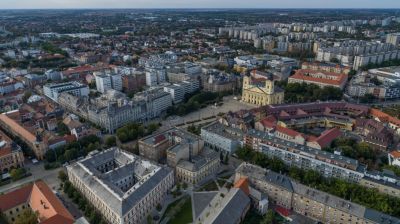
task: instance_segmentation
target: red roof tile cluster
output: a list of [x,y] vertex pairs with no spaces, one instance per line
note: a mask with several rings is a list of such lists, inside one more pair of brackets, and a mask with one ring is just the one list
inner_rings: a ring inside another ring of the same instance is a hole
[[394,158],[400,158],[400,151],[395,150],[395,151],[390,152],[390,155]]
[[292,137],[296,137],[297,136],[302,135],[302,134],[294,130],[287,128],[277,125],[276,127],[276,131],[283,133]]
[[291,215],[291,211],[285,208],[278,205],[275,207],[275,211],[279,214],[284,217],[287,217]]
[[323,148],[329,145],[332,141],[340,136],[341,136],[342,133],[341,133],[340,129],[336,128],[332,128],[332,129],[324,131],[321,135],[314,140],[312,141],[315,142],[322,148]]
[[22,204],[27,202],[32,190],[32,184],[27,186],[26,186],[6,194],[0,195],[0,209],[1,211],[5,211],[15,207],[18,205]]
[[234,188],[238,188],[242,190],[246,195],[249,195],[250,193],[248,179],[246,178],[241,178],[235,183]]
[[31,142],[35,142],[36,140],[36,136],[30,132],[29,131],[14,120],[11,118],[10,118],[9,114],[0,114],[0,120],[6,124],[10,127],[13,127],[15,130],[17,132],[24,136],[27,140]]
[[5,211],[15,207],[24,203],[28,203],[33,211],[39,211],[41,224],[70,224],[74,223],[74,218],[69,212],[63,205],[60,200],[56,197],[47,184],[40,180],[21,188],[0,196],[0,211]]
[[[296,73],[292,76],[288,78],[293,79],[314,82],[332,85],[339,86],[343,85],[347,80],[347,75],[345,74],[341,74],[323,71],[318,71],[306,69],[300,69],[296,71]],[[332,78],[326,78],[314,77],[314,75],[321,74],[321,73]]]
[[370,111],[370,115],[376,118],[380,118],[378,119],[382,122],[388,122],[394,124],[398,126],[400,126],[400,120],[394,117],[390,116],[390,115],[379,110],[374,108],[371,108]]
[[159,135],[154,138],[154,144],[157,144],[166,139],[165,135],[161,134]]

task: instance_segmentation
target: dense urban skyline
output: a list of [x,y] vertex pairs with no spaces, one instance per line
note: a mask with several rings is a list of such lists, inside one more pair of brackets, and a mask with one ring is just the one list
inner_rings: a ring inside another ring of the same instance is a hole
[[128,224],[184,223],[201,224],[236,223],[240,224],[287,223],[290,219],[297,223],[345,223],[400,224],[400,1],[388,0],[185,0],[0,0],[0,224],[29,223],[40,224]]
[[196,2],[180,0],[165,1],[161,0],[153,0],[149,1],[145,0],[136,0],[132,1],[126,0],[120,0],[116,1],[108,0],[41,0],[34,1],[28,0],[21,0],[17,1],[13,0],[4,0],[0,2],[0,9],[13,9],[48,8],[400,8],[400,1],[384,0],[379,1],[371,0],[367,0],[363,1],[359,0],[337,0],[333,1],[323,0],[310,0],[306,1],[286,0],[277,1],[273,0],[260,1],[260,0],[239,1],[235,0],[234,1],[222,0],[218,1],[204,0],[196,1]]

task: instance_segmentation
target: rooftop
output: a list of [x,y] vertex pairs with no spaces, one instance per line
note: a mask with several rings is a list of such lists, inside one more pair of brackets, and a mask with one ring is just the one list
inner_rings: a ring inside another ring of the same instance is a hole
[[270,170],[267,170],[252,164],[243,163],[237,168],[236,172],[247,177],[267,182],[285,189],[290,192],[295,193],[301,196],[306,197],[326,205],[346,212],[352,215],[363,218],[378,223],[391,224],[400,223],[400,220],[372,209],[367,208],[365,207],[324,192],[315,189],[299,183],[295,181],[284,175],[279,174]]
[[295,148],[295,149],[300,151],[304,154],[312,155],[314,157],[324,158],[330,161],[334,164],[333,160],[347,165],[353,167],[358,167],[359,165],[357,160],[350,158],[338,155],[324,151],[318,150],[304,145],[300,145],[293,142],[287,141],[276,137],[271,134],[264,132],[256,130],[250,130],[247,134],[251,136],[256,138],[260,138],[267,142],[271,144],[277,144],[284,148]]
[[168,168],[159,166],[149,161],[140,158],[134,155],[114,147],[101,152],[95,152],[74,164],[67,167],[68,170],[73,173],[84,183],[91,188],[96,195],[106,201],[112,210],[121,216],[125,214],[149,192],[165,178],[172,170]]
[[0,211],[5,211],[14,207],[20,205],[24,203],[28,203],[31,209],[39,212],[40,216],[40,224],[58,224],[60,223],[71,224],[74,222],[74,218],[64,206],[61,202],[54,194],[47,184],[40,180],[35,182],[34,183],[0,196]]

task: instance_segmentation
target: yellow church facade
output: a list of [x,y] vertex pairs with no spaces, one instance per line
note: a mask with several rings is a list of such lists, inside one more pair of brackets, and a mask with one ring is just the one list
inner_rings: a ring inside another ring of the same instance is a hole
[[273,79],[263,78],[258,78],[251,76],[245,76],[243,79],[242,101],[248,103],[256,105],[261,106],[276,104],[282,104],[284,101],[284,91],[278,88],[275,88]]

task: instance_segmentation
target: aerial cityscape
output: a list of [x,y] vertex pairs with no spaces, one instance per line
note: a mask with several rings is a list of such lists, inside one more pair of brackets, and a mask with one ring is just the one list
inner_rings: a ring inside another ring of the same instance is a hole
[[309,1],[287,0],[212,1],[152,0],[69,0],[1,0],[0,5],[0,224],[303,224],[400,224],[400,2],[388,0]]

